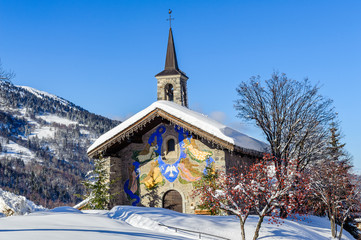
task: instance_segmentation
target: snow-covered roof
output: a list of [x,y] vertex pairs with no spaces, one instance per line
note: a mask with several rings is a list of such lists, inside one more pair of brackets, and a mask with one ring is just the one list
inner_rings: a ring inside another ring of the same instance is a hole
[[121,133],[140,121],[155,110],[161,110],[170,115],[186,123],[230,144],[234,146],[253,151],[264,152],[267,146],[265,143],[251,137],[216,121],[202,114],[189,109],[173,102],[161,100],[153,103],[148,107],[134,115],[98,138],[88,149],[88,154],[93,155],[95,150],[108,142]]

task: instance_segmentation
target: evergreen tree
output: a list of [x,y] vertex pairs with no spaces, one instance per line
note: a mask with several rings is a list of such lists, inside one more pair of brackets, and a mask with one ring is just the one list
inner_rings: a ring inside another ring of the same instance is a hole
[[344,149],[344,148],[346,144],[344,142],[343,145],[340,141],[341,135],[336,123],[332,122],[330,128],[330,140],[329,140],[327,149],[328,155],[329,160],[331,160],[345,164],[349,165],[349,169],[351,167],[350,163],[350,159]]
[[[219,176],[219,171],[215,170],[211,167],[206,167],[206,174],[203,174],[201,179],[198,181],[194,183],[194,188],[196,189],[193,194],[194,197],[198,195],[199,195],[200,191],[204,186],[208,186],[209,188],[214,190],[219,188],[219,184],[217,184],[217,180]],[[200,209],[201,210],[209,210],[211,215],[219,215],[221,212],[219,208],[216,208],[213,202],[209,201],[208,196],[202,195],[201,193],[201,199],[202,203],[196,207]]]
[[108,161],[101,157],[94,160],[94,169],[88,173],[88,180],[83,182],[83,183],[87,190],[87,194],[85,196],[86,199],[88,199],[88,207],[92,209],[108,209],[110,201],[109,186],[110,185],[109,178],[109,173],[107,167],[107,162]]

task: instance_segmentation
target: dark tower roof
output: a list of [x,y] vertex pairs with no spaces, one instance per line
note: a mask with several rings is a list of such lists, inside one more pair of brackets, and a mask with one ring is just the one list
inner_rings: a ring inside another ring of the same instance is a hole
[[178,70],[178,66],[176,54],[174,44],[172,30],[170,27],[169,32],[168,43],[166,56],[165,69],[168,70],[174,69]]
[[183,73],[180,69],[179,71],[178,64],[176,54],[173,37],[172,30],[172,28],[169,29],[169,34],[168,41],[166,57],[165,66],[164,70],[156,75],[157,76],[177,75],[182,75],[186,77],[185,73]]

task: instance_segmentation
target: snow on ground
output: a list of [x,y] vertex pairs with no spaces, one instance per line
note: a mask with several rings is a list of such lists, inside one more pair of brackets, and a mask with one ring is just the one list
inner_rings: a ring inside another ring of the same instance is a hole
[[[29,138],[37,136],[39,139],[46,138],[54,138],[54,133],[55,135],[56,128],[49,126],[43,126],[35,125],[37,126],[35,130],[34,129]],[[41,115],[43,116],[38,116],[36,117],[40,118],[48,123],[56,123],[68,126],[73,124],[73,125],[77,124],[77,122],[69,120],[69,119],[58,117],[60,116],[52,115]],[[89,135],[89,131],[83,130],[86,131]]]
[[45,138],[54,138],[55,131],[53,127],[45,126],[41,126],[43,127],[39,127],[34,130],[29,137],[31,138],[36,136],[40,139]]
[[[231,239],[240,239],[240,228],[238,219],[234,216],[204,216],[189,214],[184,214],[160,208],[144,208],[128,206],[119,206],[112,209],[109,215],[112,217],[119,215],[117,217],[134,226],[143,228],[156,229],[154,222],[163,224],[169,226],[182,228],[210,234]],[[312,216],[308,216],[305,221],[301,221],[283,220],[286,222],[279,226],[273,224],[269,224],[268,217],[263,223],[261,230],[259,239],[273,240],[284,239],[290,240],[294,239],[301,240],[317,240],[330,239],[330,226],[328,219]],[[256,226],[258,218],[255,216],[251,216],[247,219],[246,228],[246,239],[252,239],[254,230]],[[344,239],[354,239],[351,235],[346,232]],[[148,219],[154,221],[148,225]]]
[[[239,222],[237,218],[233,216],[203,216],[179,213],[165,209],[159,208],[149,208],[126,206],[118,206],[109,211],[97,211],[93,210],[81,211],[68,207],[62,207],[47,211],[38,212],[23,216],[17,216],[0,218],[0,239],[12,239],[16,240],[31,239],[41,240],[74,239],[100,239],[104,240],[115,239],[121,240],[126,239],[160,239],[164,240],[173,239],[198,239],[199,235],[182,232],[175,232],[174,229],[160,226],[159,223],[170,226],[199,231],[220,236],[231,239],[240,239],[240,231]],[[259,239],[266,240],[290,240],[294,239],[311,240],[324,240],[331,239],[328,219],[324,218],[309,216],[306,221],[296,222],[287,219],[281,226],[272,225],[265,221],[261,230]],[[257,218],[254,216],[250,216],[246,225],[247,239],[252,239],[253,230],[255,226]],[[342,239],[349,240],[353,239],[346,231]],[[202,236],[202,239],[217,239],[209,237]]]
[[80,129],[80,133],[84,135],[86,135],[90,134],[90,131],[89,131],[85,129]]
[[38,211],[42,211],[46,209],[41,206],[39,206],[35,204],[31,201],[26,199],[24,196],[20,196],[10,192],[6,191],[3,191],[0,187],[0,213],[2,213],[6,215],[22,215]]
[[24,216],[18,216],[3,218],[0,219],[0,239],[4,239],[21,240],[25,239],[30,240],[58,240],[62,239],[67,240],[73,239],[82,240],[116,240],[131,240],[147,239],[151,240],[156,239],[169,240],[173,239],[177,240],[188,239],[181,236],[170,233],[167,234],[149,230],[134,227],[122,221],[116,220],[109,218],[106,211],[89,211],[84,213],[69,207],[63,207],[54,210],[35,213]]
[[27,115],[28,110],[29,112],[28,108],[24,108],[23,107],[16,109],[19,111],[21,115],[20,116],[24,118],[28,121],[28,123],[32,125],[37,126],[39,125],[36,121]]
[[[30,137],[35,137],[36,135],[39,139],[46,138],[54,138],[54,133],[55,135],[56,128],[48,126],[39,126],[31,133]],[[77,122],[72,121],[68,119],[59,117],[60,116],[52,115],[44,115],[40,116],[37,116],[48,123],[55,123],[62,124],[68,126],[72,124],[77,124]]]
[[26,164],[28,162],[35,158],[35,153],[34,153],[27,148],[24,147],[12,141],[9,141],[9,143],[6,143],[2,142],[2,146],[3,150],[0,153],[0,157],[7,157],[5,156],[21,158]]
[[50,115],[46,115],[38,116],[38,117],[49,123],[55,123],[62,124],[68,126],[72,124],[77,124],[77,122],[69,120],[69,119],[58,117],[60,116],[54,115],[48,114]]

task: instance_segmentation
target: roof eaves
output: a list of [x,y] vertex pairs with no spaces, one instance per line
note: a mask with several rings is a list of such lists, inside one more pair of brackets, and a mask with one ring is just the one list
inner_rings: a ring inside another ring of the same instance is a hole
[[132,124],[126,128],[110,138],[103,142],[87,153],[90,158],[95,157],[102,153],[105,150],[115,143],[120,142],[126,138],[127,138],[140,128],[144,127],[147,123],[154,119],[157,115],[158,108],[157,108],[147,114],[143,117]]
[[155,75],[155,77],[162,76],[180,75],[187,78],[188,80],[188,78],[185,73],[180,70],[172,69],[166,69],[164,70],[159,73]]
[[211,143],[222,147],[227,149],[230,151],[235,151],[235,145],[229,142],[219,138],[207,132],[184,121],[174,116],[159,108],[155,108],[155,109],[147,114],[143,117],[112,137],[100,144],[90,151],[88,152],[88,156],[92,158],[98,156],[107,149],[117,142],[121,142],[125,139],[129,137],[133,134],[138,130],[142,128],[156,117],[159,116],[170,121],[172,123],[178,125],[191,133],[194,133]]

